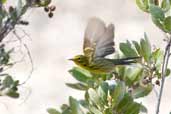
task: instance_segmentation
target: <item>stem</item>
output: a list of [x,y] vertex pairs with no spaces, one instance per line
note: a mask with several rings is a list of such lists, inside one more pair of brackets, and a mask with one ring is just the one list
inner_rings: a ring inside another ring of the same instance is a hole
[[163,60],[162,69],[161,78],[162,76],[161,85],[160,91],[157,104],[156,113],[157,114],[159,114],[161,100],[163,92],[164,84],[165,80],[165,76],[167,69],[169,61],[170,54],[171,42],[171,35],[169,39],[169,40],[166,46]]
[[[16,16],[16,20],[14,20],[10,17],[9,16],[5,23],[5,25],[1,31],[0,32],[0,42],[2,42],[2,41],[11,31],[15,29],[15,25],[16,26],[18,21],[20,20],[23,15],[24,14],[19,15],[17,18]],[[22,6],[28,8],[26,10],[30,7],[26,4],[25,6]],[[0,4],[0,9],[2,7]]]

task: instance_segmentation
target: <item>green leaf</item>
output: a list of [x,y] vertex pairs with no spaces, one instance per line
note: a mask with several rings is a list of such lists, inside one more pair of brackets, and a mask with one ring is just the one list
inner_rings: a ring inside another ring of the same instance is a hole
[[19,83],[19,81],[18,80],[14,81],[14,82],[11,86],[10,88],[15,91],[19,90],[18,89]]
[[62,104],[62,106],[60,107],[62,111],[64,111],[70,108],[67,104]]
[[147,63],[148,61],[149,63],[151,56],[151,45],[146,34],[144,34],[144,38],[146,39],[141,39],[140,43],[141,45],[142,55]]
[[141,105],[140,110],[141,112],[146,113],[149,111],[147,109],[144,105],[140,104]]
[[132,102],[134,103],[129,104],[126,109],[124,114],[139,114],[140,110],[140,104],[138,103]]
[[111,94],[112,98],[112,105],[115,106],[120,102],[120,99],[121,101],[124,96],[126,91],[126,87],[124,82],[118,82],[114,90]]
[[79,100],[79,104],[85,108],[88,108],[89,107],[89,103],[85,100]]
[[90,111],[94,113],[92,114],[103,114],[101,111],[94,107],[90,107]]
[[74,89],[81,90],[87,90],[88,88],[88,86],[84,84],[80,83],[66,83],[67,86]]
[[104,82],[102,82],[102,84],[98,87],[97,92],[101,99],[105,102],[107,102],[107,99],[109,87],[108,83]]
[[138,42],[136,41],[132,41],[132,42],[134,45],[139,55],[141,55],[142,51],[141,53],[141,48]]
[[159,70],[161,69],[161,67],[163,59],[163,51],[162,53],[161,49],[156,49],[152,54],[152,58],[155,64],[156,69]]
[[126,43],[120,43],[120,49],[125,56],[128,57],[136,57],[137,55],[136,51],[134,50],[136,49],[133,49],[130,43],[130,42],[127,41]]
[[143,71],[144,70],[140,67],[136,66],[136,68],[134,65],[133,67],[129,67],[126,69],[125,70],[125,75],[124,73],[125,80],[128,85],[131,85],[135,82],[139,80],[141,75]]
[[78,67],[74,67],[73,69],[69,70],[69,73],[77,80],[81,82],[87,83],[87,79],[88,80],[93,76],[90,74],[91,73],[83,69]]
[[103,114],[114,114],[116,113],[113,113],[113,109],[111,108],[107,108],[105,109]]
[[138,98],[146,96],[151,92],[153,88],[152,84],[150,84],[145,87],[143,87],[141,86],[133,90],[132,95],[134,98]]
[[151,4],[150,6],[150,10],[149,10],[153,18],[154,17],[156,19],[160,19],[158,20],[163,21],[165,17],[163,10],[159,7],[155,5]]
[[70,106],[72,111],[72,114],[83,114],[83,112],[80,107],[79,102],[77,100],[70,96],[69,99]]
[[[17,16],[18,17],[19,17],[24,14],[25,14],[28,8],[28,6],[26,4],[25,6],[22,0],[18,0],[18,3],[16,8]],[[41,0],[41,1],[42,1],[43,0]]]
[[60,112],[53,108],[48,108],[47,111],[49,114],[62,114]]
[[117,108],[117,112],[120,114],[139,114],[140,111],[146,112],[146,108],[142,105],[133,101],[133,99],[129,94],[125,94],[124,98],[121,100]]
[[61,113],[63,114],[73,114],[70,108],[68,108]]
[[171,32],[171,16],[169,16],[165,18],[164,23],[165,29],[169,32]]
[[[3,19],[5,19],[8,14],[8,13],[4,8],[0,7],[0,28],[2,28],[3,24]],[[2,46],[2,44],[0,45]],[[1,4],[2,4],[2,3],[1,2]],[[3,47],[1,47],[1,48],[2,48]]]
[[155,4],[155,0],[149,0],[149,4]]
[[11,97],[14,98],[18,98],[19,97],[19,93],[18,93],[15,91],[11,89],[9,89],[9,90],[6,94],[6,95]]
[[11,86],[14,82],[14,81],[11,76],[7,76],[7,78],[6,76],[2,83],[3,87],[7,88],[11,87]]
[[128,94],[124,94],[124,96],[119,103],[117,107],[117,112],[119,113],[123,113],[123,110],[124,112],[126,108],[133,102],[133,98],[129,95]]
[[9,61],[10,57],[10,53],[6,52],[4,48],[4,47],[0,49],[0,64],[2,64],[7,65]]
[[89,98],[91,102],[92,102],[98,106],[102,103],[101,102],[100,97],[94,89],[90,88],[88,91]]
[[116,71],[115,72],[119,75],[116,75],[116,78],[123,80],[124,78],[125,68],[127,67],[123,66],[118,66],[120,67],[116,67]]
[[171,71],[170,69],[167,69],[166,72],[166,76],[169,76]]
[[153,17],[152,16],[152,20],[155,25],[165,32],[167,32],[165,29],[164,25],[163,24],[160,20]]
[[142,11],[147,12],[148,12],[149,5],[148,4],[148,0],[136,0],[136,3],[137,5]]
[[170,7],[170,1],[168,0],[162,0],[161,6],[164,12],[165,12],[169,11]]

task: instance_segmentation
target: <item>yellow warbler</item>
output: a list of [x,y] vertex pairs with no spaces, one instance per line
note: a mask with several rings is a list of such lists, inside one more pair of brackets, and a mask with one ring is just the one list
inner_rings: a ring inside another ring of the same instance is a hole
[[85,31],[84,39],[83,50],[84,54],[82,55],[78,55],[71,59],[75,64],[93,73],[97,73],[95,74],[102,73],[111,73],[113,72],[116,65],[125,65],[133,63],[135,63],[137,58],[140,58],[138,57],[133,57],[121,59],[109,59],[104,57],[115,52],[114,45],[114,25],[112,24],[106,26],[104,22],[98,18],[92,18],[88,23],[88,24]]

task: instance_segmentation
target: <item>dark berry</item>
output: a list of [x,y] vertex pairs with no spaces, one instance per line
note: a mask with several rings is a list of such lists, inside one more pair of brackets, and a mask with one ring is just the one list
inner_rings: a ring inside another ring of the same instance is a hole
[[156,80],[155,84],[156,82],[156,85],[160,86],[160,81],[158,80]]
[[145,79],[141,82],[145,85],[149,83],[150,82],[146,79]]
[[151,70],[156,71],[157,68],[155,66],[151,68],[153,69]]
[[9,8],[9,11],[10,13],[14,11],[14,9],[11,5]]
[[49,7],[44,7],[44,11],[47,12],[49,12]]
[[159,5],[159,0],[154,0],[154,4],[157,5]]
[[52,18],[53,17],[53,13],[51,12],[48,14],[49,18]]
[[50,11],[55,11],[56,7],[57,6],[52,5],[51,7],[50,5]]

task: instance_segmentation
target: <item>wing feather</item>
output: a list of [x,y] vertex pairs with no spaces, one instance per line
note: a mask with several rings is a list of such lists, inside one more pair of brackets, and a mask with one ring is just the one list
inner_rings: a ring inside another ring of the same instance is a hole
[[110,54],[114,52],[114,25],[112,24],[110,24],[107,28],[104,22],[98,18],[92,18],[88,23],[88,24],[85,31],[84,42],[83,48],[84,52],[85,55],[91,57],[105,57],[105,56]]
[[95,57],[105,57],[107,55],[111,54],[115,51],[114,46],[114,25],[112,24],[110,24],[107,28],[105,32],[99,39],[96,45]]
[[89,21],[85,31],[84,40],[84,44],[83,48],[85,49],[86,47],[93,48],[93,43],[96,43],[100,36],[102,36],[106,30],[105,23],[101,20],[99,18],[93,17],[95,18],[91,18]]

